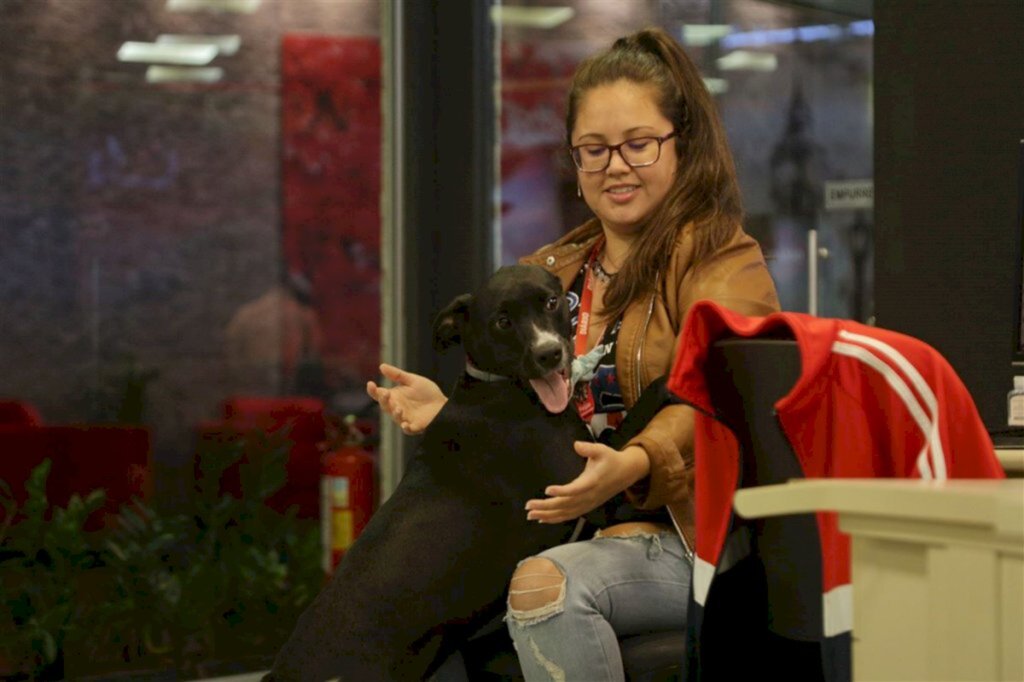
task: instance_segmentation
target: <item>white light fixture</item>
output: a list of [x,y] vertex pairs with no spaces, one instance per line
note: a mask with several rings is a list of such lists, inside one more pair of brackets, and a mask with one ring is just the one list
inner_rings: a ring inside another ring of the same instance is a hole
[[768,72],[776,70],[778,61],[776,55],[769,53],[737,50],[715,60],[719,69],[724,71],[733,70],[742,70]]
[[243,13],[247,14],[255,12],[263,0],[168,0],[165,7],[167,11],[182,12],[190,12],[205,11],[220,12]]
[[239,35],[196,35],[174,34],[161,34],[156,38],[156,43],[162,45],[212,45],[216,47],[219,54],[230,56],[236,54],[240,46],[241,40]]
[[874,33],[874,25],[872,20],[863,20],[850,23],[847,28],[847,30],[851,35],[858,36],[872,36]]
[[202,83],[206,84],[218,82],[223,79],[224,71],[221,67],[196,67],[162,66],[152,65],[147,68],[146,75],[146,82],[155,84],[172,83]]
[[493,23],[505,26],[548,29],[554,28],[570,20],[575,14],[575,9],[571,7],[525,7],[496,5],[491,7],[491,18]]
[[682,33],[684,44],[697,47],[701,47],[706,46],[717,40],[729,34],[732,30],[731,25],[715,24],[689,24],[683,26]]
[[119,49],[117,55],[118,61],[127,62],[160,63],[201,66],[209,63],[217,55],[218,49],[215,45],[177,45],[127,41]]
[[818,24],[787,28],[761,29],[731,33],[721,39],[721,46],[725,49],[736,49],[748,47],[758,47],[776,44],[789,44],[797,42],[836,41],[850,36],[857,37],[871,37],[874,33],[874,24],[872,20],[863,20],[850,23],[844,27],[836,24]]
[[727,79],[715,78],[702,78],[703,81],[708,90],[712,95],[721,94],[727,92],[729,88],[729,85]]

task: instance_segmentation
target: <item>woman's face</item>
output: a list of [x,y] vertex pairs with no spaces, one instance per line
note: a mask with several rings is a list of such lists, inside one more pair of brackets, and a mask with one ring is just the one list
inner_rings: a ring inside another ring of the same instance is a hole
[[[579,184],[585,201],[605,228],[626,236],[632,235],[667,195],[672,185],[679,161],[674,138],[663,143],[659,160],[651,166],[631,168],[617,151],[612,153],[609,167],[599,172],[577,172]],[[656,102],[656,92],[653,87],[626,80],[619,80],[590,90],[583,95],[579,104],[574,128],[571,134],[571,145],[590,144],[615,145],[636,137],[664,137],[673,131],[673,124],[662,115]]]

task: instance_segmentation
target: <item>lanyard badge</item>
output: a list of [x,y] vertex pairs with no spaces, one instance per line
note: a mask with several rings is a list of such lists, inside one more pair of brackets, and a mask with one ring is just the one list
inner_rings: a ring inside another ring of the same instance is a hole
[[[592,315],[591,311],[593,303],[593,265],[596,261],[604,240],[599,238],[589,257],[584,278],[583,290],[580,301],[574,351],[577,357],[581,357],[587,353],[587,341]],[[580,396],[576,401],[577,409],[580,416],[584,421],[589,422],[595,411],[595,403],[589,379],[584,385]]]

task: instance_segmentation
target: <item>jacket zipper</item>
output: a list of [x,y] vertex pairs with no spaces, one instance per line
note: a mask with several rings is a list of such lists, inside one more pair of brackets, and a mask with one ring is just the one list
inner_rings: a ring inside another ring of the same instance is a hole
[[655,289],[651,296],[645,320],[640,332],[637,342],[636,369],[635,376],[635,394],[637,401],[642,392],[642,378],[641,374],[643,370],[642,361],[643,355],[644,341],[649,324],[653,314],[653,309],[657,293],[658,284],[660,279],[660,273],[655,282]]
[[[653,309],[657,294],[658,285],[660,278],[660,273],[656,280],[654,293],[652,293],[647,312],[645,321],[638,339],[637,348],[635,382],[637,400],[642,392],[642,365],[644,341],[649,323],[653,315]],[[693,566],[694,560],[694,551],[670,508],[665,506],[674,527],[681,540],[686,560]]]

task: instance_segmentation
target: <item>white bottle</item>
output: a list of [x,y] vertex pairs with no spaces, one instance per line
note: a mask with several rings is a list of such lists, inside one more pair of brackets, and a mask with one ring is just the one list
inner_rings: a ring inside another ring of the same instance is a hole
[[1008,394],[1008,424],[1011,426],[1024,426],[1024,376],[1014,376],[1014,387]]

